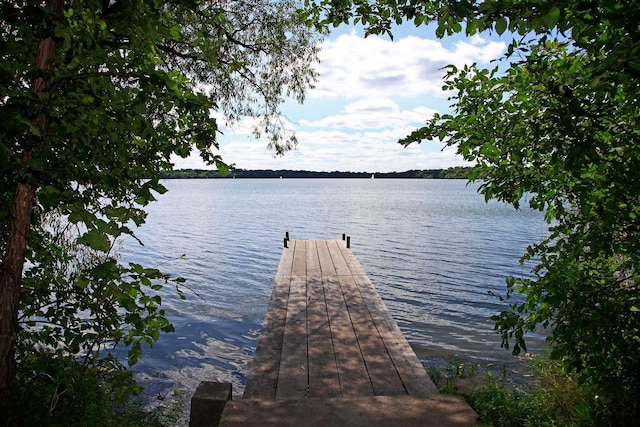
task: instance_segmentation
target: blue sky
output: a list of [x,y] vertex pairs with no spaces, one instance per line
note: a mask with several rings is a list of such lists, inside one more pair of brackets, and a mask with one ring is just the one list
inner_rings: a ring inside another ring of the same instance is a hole
[[[317,69],[320,74],[315,88],[309,92],[303,106],[291,101],[282,106],[288,127],[295,129],[299,142],[297,149],[277,158],[266,147],[266,142],[252,139],[248,126],[238,125],[231,128],[223,128],[224,135],[220,139],[220,153],[225,161],[243,169],[290,169],[294,170],[380,172],[443,168],[465,164],[452,147],[444,149],[442,143],[426,142],[403,148],[396,141],[419,127],[436,112],[444,113],[449,110],[448,94],[442,91],[444,67],[449,64],[461,65],[475,63],[490,67],[490,61],[501,57],[507,47],[505,41],[487,36],[436,38],[433,26],[415,28],[411,23],[394,29],[394,40],[374,36],[364,37],[362,30],[341,26],[325,40]],[[176,168],[207,168],[195,155],[185,160],[176,159]]]

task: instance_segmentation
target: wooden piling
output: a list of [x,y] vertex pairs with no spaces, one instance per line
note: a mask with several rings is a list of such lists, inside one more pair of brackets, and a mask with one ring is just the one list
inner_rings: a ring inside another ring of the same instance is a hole
[[222,413],[226,404],[232,397],[232,384],[206,381],[202,381],[199,385],[191,400],[191,409],[190,414],[189,427],[214,427],[219,425]]

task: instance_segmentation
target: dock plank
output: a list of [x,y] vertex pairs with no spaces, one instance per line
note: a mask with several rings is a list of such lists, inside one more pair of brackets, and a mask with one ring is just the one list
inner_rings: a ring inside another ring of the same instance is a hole
[[415,396],[428,396],[438,392],[435,386],[396,323],[391,316],[379,295],[373,287],[367,276],[353,276],[356,282],[373,321],[381,337],[390,356],[395,362],[396,369],[408,394]]
[[290,279],[292,274],[293,262],[293,257],[296,241],[289,242],[290,247],[282,252],[281,260],[280,260],[276,274],[276,280],[279,278],[283,278]]
[[[283,251],[277,271],[267,312],[263,323],[262,330],[251,367],[249,375],[252,380],[247,382],[244,393],[244,398],[257,399],[275,399],[279,373],[286,315],[286,309],[288,305],[293,264],[293,258],[296,241],[292,241],[288,250]],[[279,310],[274,307],[285,308]]]
[[308,398],[308,392],[307,321],[306,310],[306,278],[294,276],[291,281],[289,300],[287,308],[282,349],[276,393],[275,399],[285,399]]
[[317,247],[320,263],[321,269],[321,273],[323,277],[331,277],[336,275],[336,270],[326,241],[317,242]]
[[337,245],[350,270],[352,275],[357,276],[366,276],[366,272],[356,257],[352,250],[346,247],[346,245]]
[[279,400],[266,401],[244,399],[228,403],[223,414],[221,426],[226,427],[394,427],[480,427],[481,423],[476,413],[458,396],[441,394],[422,398],[410,396],[399,396],[387,397],[383,396],[329,399],[312,399],[285,401]]
[[370,281],[364,270],[352,251],[343,246],[339,247],[357,283],[368,308],[372,314],[372,318],[378,329],[393,360],[398,360],[396,367],[408,393],[415,396],[427,396],[437,393],[437,389],[430,378],[396,323],[391,316],[386,306]]
[[323,277],[325,293],[327,300],[327,307],[337,367],[339,375],[342,397],[374,396],[374,392],[364,359],[358,343],[356,334],[342,291],[338,277]]
[[301,276],[306,276],[306,249],[307,241],[299,240],[301,241],[295,241],[294,247],[293,262],[291,274],[292,277]]
[[341,397],[340,381],[329,320],[324,288],[321,278],[317,276],[309,279],[307,283],[307,290],[308,300],[307,304],[308,338],[309,386],[309,397]]
[[[284,334],[286,311],[269,309],[266,314],[261,333],[249,374],[251,381],[247,382],[244,394],[245,398],[275,399],[276,394]],[[271,296],[269,307],[287,307],[289,298],[290,284],[290,277],[277,276]]]
[[379,333],[363,299],[353,276],[340,276],[340,283],[357,338],[374,391],[376,396],[386,396],[407,394],[393,362]]
[[351,271],[346,261],[343,253],[340,249],[340,246],[345,244],[343,242],[334,240],[330,240],[332,241],[327,241],[327,246],[329,251],[336,271],[336,275],[341,276],[351,275]]
[[317,246],[319,242],[311,240],[306,242],[306,276],[312,278],[317,277],[321,277],[321,269],[319,255]]

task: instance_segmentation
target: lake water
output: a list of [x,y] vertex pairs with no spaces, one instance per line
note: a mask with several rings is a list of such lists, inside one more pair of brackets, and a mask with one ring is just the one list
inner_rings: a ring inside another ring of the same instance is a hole
[[[442,363],[454,356],[482,365],[513,363],[513,357],[501,347],[490,317],[500,311],[503,305],[489,291],[504,295],[506,276],[528,276],[530,268],[518,263],[528,244],[540,241],[548,232],[542,213],[525,209],[516,212],[511,206],[493,201],[487,204],[474,185],[462,180],[323,179],[237,180],[168,180],[163,183],[170,190],[149,206],[147,223],[136,233],[146,246],[127,241],[122,248],[122,261],[133,260],[188,280],[187,301],[180,300],[170,286],[163,291],[163,305],[177,332],[163,336],[135,367],[139,378],[151,394],[164,393],[174,385],[183,390],[187,400],[201,380],[233,382],[235,396],[241,396],[268,303],[286,231],[295,239],[340,239],[343,232],[351,237],[351,247],[415,351],[425,365]],[[532,335],[529,348],[540,347],[544,338]]]

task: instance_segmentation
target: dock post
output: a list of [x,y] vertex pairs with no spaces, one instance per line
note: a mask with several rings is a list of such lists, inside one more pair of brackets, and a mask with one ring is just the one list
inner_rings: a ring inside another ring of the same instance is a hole
[[191,400],[191,406],[189,427],[205,427],[218,426],[225,406],[227,401],[231,400],[232,396],[232,384],[206,381],[202,381],[196,390]]
[[349,248],[350,248],[350,238],[351,240],[350,236],[347,236],[346,239],[346,247]]

